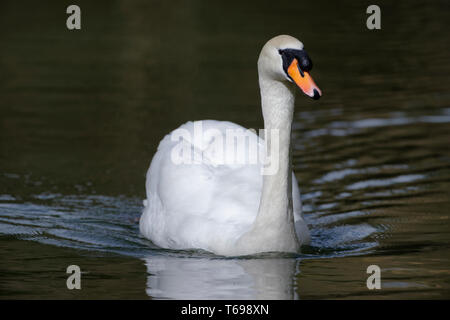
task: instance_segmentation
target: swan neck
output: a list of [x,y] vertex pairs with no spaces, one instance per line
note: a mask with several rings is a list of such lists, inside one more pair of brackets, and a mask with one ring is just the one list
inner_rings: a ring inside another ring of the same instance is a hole
[[258,214],[254,225],[265,228],[275,228],[281,232],[286,232],[286,229],[294,230],[294,225],[292,201],[292,179],[291,156],[291,131],[294,109],[294,93],[290,83],[266,80],[263,77],[260,81],[262,109],[263,112],[266,147],[266,157],[270,158],[270,162],[277,161],[277,164],[270,163],[272,168],[264,173],[263,180],[263,185]]

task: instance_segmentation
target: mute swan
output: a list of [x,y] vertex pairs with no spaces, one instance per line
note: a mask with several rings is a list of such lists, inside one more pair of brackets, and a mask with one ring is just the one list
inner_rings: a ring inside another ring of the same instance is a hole
[[[263,47],[258,60],[258,70],[262,109],[266,134],[264,139],[236,124],[230,122],[210,120],[188,122],[164,137],[160,143],[147,172],[145,208],[140,219],[140,233],[160,247],[174,249],[202,249],[220,255],[235,256],[266,252],[298,252],[301,245],[309,242],[310,234],[302,215],[300,194],[296,179],[291,168],[291,150],[290,143],[296,85],[311,98],[318,99],[322,94],[309,74],[312,64],[300,41],[290,36],[282,35],[269,40]],[[253,161],[261,150],[267,160],[270,152],[277,169],[264,175],[261,168],[267,164]],[[248,140],[234,140],[220,152],[216,142],[225,141],[230,132],[246,132]],[[181,161],[177,156],[192,151],[187,159],[192,161]],[[231,153],[244,161],[225,161]],[[249,147],[252,143],[258,145],[258,151]]]

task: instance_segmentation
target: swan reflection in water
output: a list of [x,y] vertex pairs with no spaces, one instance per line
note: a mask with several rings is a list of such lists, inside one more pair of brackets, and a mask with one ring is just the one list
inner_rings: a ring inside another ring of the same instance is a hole
[[153,256],[144,259],[147,269],[147,285],[146,292],[150,297],[162,299],[192,299],[196,300],[207,299],[281,299],[285,300],[297,298],[294,288],[294,277],[297,273],[300,260],[282,258],[258,259],[221,259],[163,256]]

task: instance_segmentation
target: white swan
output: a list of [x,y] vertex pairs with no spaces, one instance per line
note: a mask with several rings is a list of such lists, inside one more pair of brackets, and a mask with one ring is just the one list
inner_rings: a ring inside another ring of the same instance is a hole
[[[146,184],[147,199],[144,203],[145,207],[140,220],[140,232],[158,246],[173,249],[203,249],[219,255],[233,256],[267,252],[297,252],[302,244],[308,243],[310,237],[308,228],[302,217],[300,194],[296,180],[291,168],[291,151],[290,144],[294,105],[295,83],[307,95],[315,99],[321,97],[321,92],[309,75],[312,64],[300,41],[290,36],[282,35],[272,39],[265,44],[258,59],[258,69],[264,125],[267,134],[264,140],[253,133],[246,131],[248,142],[237,139],[231,146],[227,144],[221,153],[216,142],[226,141],[228,133],[246,129],[234,123],[211,120],[188,122],[168,135],[161,141],[147,173]],[[253,143],[265,154],[265,146],[270,149],[278,166],[274,173],[261,175],[261,162],[250,161],[258,157],[258,151],[249,147]],[[246,160],[232,162],[226,157],[231,154]],[[180,161],[179,155],[192,151],[187,159],[193,161]]]

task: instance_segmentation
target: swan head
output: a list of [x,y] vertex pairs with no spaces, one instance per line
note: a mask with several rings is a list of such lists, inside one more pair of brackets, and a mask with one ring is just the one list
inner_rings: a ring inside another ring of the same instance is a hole
[[309,73],[312,68],[312,62],[305,50],[302,42],[291,36],[285,35],[281,35],[273,38],[266,43],[262,49],[258,61],[258,68],[259,76],[263,78],[277,81],[294,83],[308,96],[314,99],[319,99],[322,93],[312,78]]

